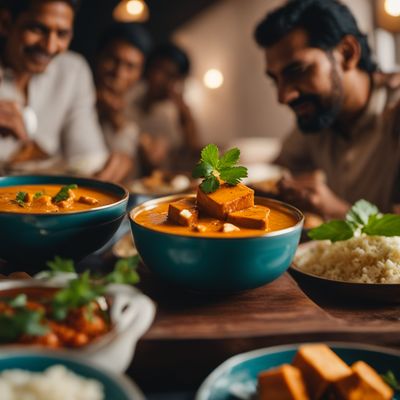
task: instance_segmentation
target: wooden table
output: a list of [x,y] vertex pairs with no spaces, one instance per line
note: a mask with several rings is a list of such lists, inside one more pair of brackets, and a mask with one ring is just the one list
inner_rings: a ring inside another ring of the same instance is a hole
[[360,304],[352,307],[335,299],[331,300],[320,294],[312,293],[314,302],[301,290],[293,278],[287,273],[277,280],[260,288],[234,295],[221,297],[202,294],[189,293],[161,283],[142,266],[140,272],[142,279],[140,289],[157,303],[157,316],[151,328],[138,344],[134,360],[127,373],[146,391],[195,390],[209,373],[222,362],[232,355],[266,346],[309,341],[350,341],[395,346],[400,344],[400,311],[398,307],[385,306],[375,307]]

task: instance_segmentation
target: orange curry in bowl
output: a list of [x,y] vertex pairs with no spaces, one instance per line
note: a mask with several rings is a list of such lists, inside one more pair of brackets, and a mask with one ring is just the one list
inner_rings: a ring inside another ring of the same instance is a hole
[[38,345],[53,348],[78,348],[86,345],[110,331],[111,325],[107,301],[101,297],[86,304],[65,309],[60,307],[55,299],[62,289],[37,287],[28,287],[21,289],[10,289],[0,292],[0,344],[9,344]]
[[109,193],[91,188],[79,187],[75,184],[66,185],[64,186],[52,184],[36,184],[32,185],[20,185],[0,188],[0,212],[31,213],[48,213],[71,212],[83,211],[111,204],[118,201],[118,197]]
[[179,235],[190,236],[221,238],[235,238],[261,236],[276,231],[292,227],[299,222],[289,211],[285,211],[282,207],[274,207],[271,201],[267,206],[263,205],[264,201],[255,199],[253,190],[242,184],[234,186],[222,183],[218,190],[211,193],[204,193],[199,186],[197,195],[188,195],[172,202],[162,202],[156,205],[142,210],[132,216],[135,222],[144,227],[161,232]]

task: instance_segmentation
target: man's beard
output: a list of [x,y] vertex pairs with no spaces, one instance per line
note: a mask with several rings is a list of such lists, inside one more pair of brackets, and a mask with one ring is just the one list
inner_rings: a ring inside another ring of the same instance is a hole
[[313,133],[332,127],[336,121],[341,110],[343,102],[343,87],[338,73],[335,67],[335,63],[332,59],[331,83],[332,91],[330,95],[322,97],[317,95],[307,94],[302,95],[297,99],[290,103],[289,106],[293,108],[304,103],[311,103],[314,109],[313,113],[306,116],[297,116],[297,123],[301,131],[305,133]]

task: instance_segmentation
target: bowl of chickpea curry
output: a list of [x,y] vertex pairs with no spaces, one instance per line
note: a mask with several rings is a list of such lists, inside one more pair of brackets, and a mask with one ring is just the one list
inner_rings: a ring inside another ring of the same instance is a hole
[[304,218],[301,212],[290,205],[271,199],[255,197],[253,190],[240,183],[240,179],[247,175],[246,169],[236,165],[240,153],[238,149],[231,149],[220,157],[218,149],[215,145],[209,145],[202,150],[200,160],[193,172],[193,178],[204,178],[195,194],[170,196],[146,202],[133,209],[130,213],[131,227],[137,249],[145,264],[162,279],[190,290],[212,292],[234,292],[257,287],[272,281],[284,273],[289,266],[293,257],[299,241]]
[[91,179],[63,176],[11,176],[0,178],[0,223],[2,227],[0,234],[0,258],[31,273],[42,269],[46,261],[57,255],[78,260],[103,246],[112,236],[118,228],[126,212],[128,197],[128,192],[121,186]]
[[82,274],[56,274],[54,278],[47,279],[5,280],[0,282],[0,346],[30,348],[47,348],[56,351],[69,351],[114,371],[124,371],[131,361],[137,340],[149,327],[154,316],[155,308],[152,302],[131,285],[139,280],[133,266],[126,264],[129,260],[119,260],[113,272],[100,278],[91,276],[88,271]]

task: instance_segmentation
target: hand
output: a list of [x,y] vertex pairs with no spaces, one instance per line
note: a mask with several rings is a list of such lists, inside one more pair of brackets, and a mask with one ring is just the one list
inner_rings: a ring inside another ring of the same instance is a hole
[[10,101],[0,101],[0,136],[13,136],[18,139],[22,141],[28,141],[28,136],[20,109],[17,103]]
[[139,151],[144,162],[150,169],[159,168],[163,166],[167,161],[170,150],[170,146],[167,141],[164,137],[158,136],[154,137],[145,133],[141,133],[139,140]]
[[126,154],[114,152],[110,156],[103,170],[96,174],[96,177],[101,180],[107,181],[111,181],[117,183],[124,181],[128,176],[128,175],[132,173],[134,169],[134,164],[133,159]]
[[326,184],[324,175],[321,170],[312,172],[295,177],[284,177],[278,184],[279,191],[284,200],[297,206],[304,211],[312,211],[322,216],[327,219],[338,218],[343,218],[350,207],[348,203],[338,197]]
[[374,74],[374,78],[377,84],[389,87],[391,89],[396,89],[400,88],[400,74],[399,72],[393,73],[389,73],[377,72]]
[[122,129],[126,122],[125,113],[125,108],[126,106],[124,97],[108,89],[103,87],[104,88],[98,88],[97,93],[97,107],[100,119],[110,122],[112,126],[116,131]]

